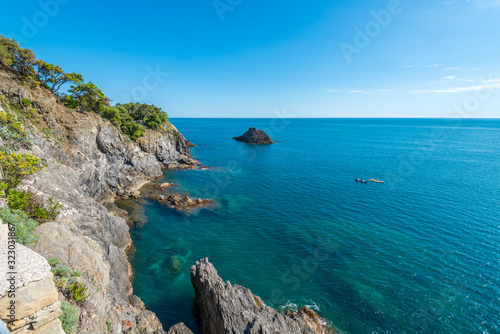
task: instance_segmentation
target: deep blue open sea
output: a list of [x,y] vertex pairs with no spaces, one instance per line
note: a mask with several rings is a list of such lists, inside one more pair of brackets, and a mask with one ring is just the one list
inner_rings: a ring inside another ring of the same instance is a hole
[[[164,171],[165,180],[176,184],[175,191],[215,200],[217,205],[187,215],[174,211],[152,201],[142,200],[148,222],[131,228],[135,248],[130,258],[134,269],[134,291],[161,320],[165,328],[182,321],[193,330],[197,330],[192,313],[194,293],[189,276],[190,267],[200,258],[208,257],[223,279],[249,288],[268,305],[281,310],[308,305],[345,333],[500,333],[500,120],[384,119],[172,119],[173,123],[187,139],[198,145],[191,150],[195,158],[215,169]],[[249,145],[232,140],[233,136],[241,135],[251,126],[266,130],[277,143],[266,146]],[[359,184],[354,181],[355,177],[384,179],[386,184]]]

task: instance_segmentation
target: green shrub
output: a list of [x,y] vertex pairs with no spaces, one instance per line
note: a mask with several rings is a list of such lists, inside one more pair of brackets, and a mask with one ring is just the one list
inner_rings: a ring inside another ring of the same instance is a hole
[[0,112],[0,125],[6,126],[10,130],[16,133],[20,134],[25,135],[25,131],[22,128],[21,124],[12,114],[1,111]]
[[78,270],[74,271],[72,271],[71,276],[75,277],[79,277],[83,275],[82,271]]
[[44,208],[38,204],[34,203],[30,209],[29,211],[25,211],[30,217],[38,220],[43,222],[44,221],[48,221],[50,217],[50,213]]
[[5,192],[7,188],[7,184],[5,182],[1,181],[0,182],[0,198],[5,197]]
[[54,280],[56,287],[60,288],[62,290],[60,291],[65,291],[67,284],[69,280],[67,277],[64,277],[54,276],[53,280]]
[[62,314],[59,318],[62,324],[62,327],[65,333],[70,334],[71,334],[75,333],[78,326],[79,320],[78,313],[78,309],[74,307],[69,303],[65,301],[61,303],[61,308]]
[[72,270],[66,266],[59,264],[51,270],[54,276],[63,277],[67,277],[71,276]]
[[106,323],[107,328],[107,332],[111,332],[113,323],[109,320],[107,320]]
[[31,101],[28,99],[24,98],[20,101],[22,101],[22,106],[26,108],[30,106],[31,105]]
[[[74,284],[81,284],[77,282],[77,277],[81,277],[83,273],[79,270],[75,271],[66,266],[62,264],[60,260],[56,258],[49,258],[49,263],[52,267],[51,271],[54,277],[54,281],[57,287],[61,289],[61,292],[73,295],[75,289],[78,299],[81,298],[85,293],[86,287],[84,287],[83,291],[78,290],[79,286]],[[65,289],[69,281],[70,286],[68,291]],[[76,300],[74,301],[80,301]]]
[[59,203],[61,202],[56,202],[51,196],[48,200],[48,205],[47,210],[49,213],[49,217],[50,219],[54,219],[58,216],[60,212],[59,209],[63,206]]
[[9,154],[22,148],[27,149],[31,147],[31,143],[28,138],[24,135],[14,131],[6,126],[0,126],[0,137],[4,142],[4,146],[1,147],[0,150],[1,151]]
[[24,178],[41,170],[44,166],[44,165],[41,159],[31,154],[18,154],[14,153],[8,154],[0,151],[0,169],[1,167],[4,175],[4,181],[7,186],[6,193],[8,194],[19,186]]
[[33,199],[33,193],[20,190],[19,191],[14,189],[10,191],[6,198],[9,206],[12,210],[19,210],[24,211]]
[[48,262],[51,267],[56,267],[56,266],[61,264],[61,260],[57,258],[53,257],[50,258],[46,260],[48,261]]
[[32,247],[38,243],[40,236],[35,234],[35,231],[38,225],[39,225],[37,221],[31,219],[25,214],[21,211],[17,210],[13,210],[13,211],[8,208],[0,208],[0,218],[7,224],[12,224],[15,228],[15,239],[17,243],[22,244],[28,247]]
[[[62,205],[58,202],[54,202],[53,198],[49,198],[47,208],[44,207],[43,200],[30,191],[18,190],[10,190],[6,197],[10,209],[23,211],[31,218],[35,219],[42,222],[55,219],[60,212],[58,211]],[[3,184],[0,189],[7,188]]]
[[84,301],[87,297],[86,293],[87,287],[82,283],[74,283],[69,286],[69,293],[73,301],[78,303],[79,302]]
[[73,99],[71,96],[67,95],[66,95],[62,97],[62,101],[64,105],[71,109],[75,109],[78,108],[79,104],[77,100]]

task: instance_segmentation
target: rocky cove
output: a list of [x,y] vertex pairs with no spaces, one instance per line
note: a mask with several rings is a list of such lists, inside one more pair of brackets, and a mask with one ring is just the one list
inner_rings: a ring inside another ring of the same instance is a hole
[[[138,190],[154,179],[161,178],[163,168],[195,168],[199,163],[190,156],[191,143],[184,138],[171,123],[160,131],[149,130],[135,142],[121,134],[114,125],[97,114],[88,112],[70,112],[60,102],[58,97],[42,89],[26,89],[15,75],[7,71],[0,71],[0,95],[7,101],[30,99],[34,121],[22,124],[32,145],[21,150],[44,159],[46,167],[38,174],[29,177],[22,186],[28,188],[42,198],[54,198],[63,205],[56,219],[41,224],[35,232],[41,237],[33,250],[21,247],[19,263],[28,263],[19,268],[19,305],[29,305],[16,318],[15,326],[9,328],[15,333],[63,333],[58,317],[61,313],[61,304],[68,297],[57,291],[47,259],[58,258],[65,266],[82,273],[77,281],[87,287],[87,300],[76,305],[79,319],[76,333],[165,333],[165,329],[156,317],[133,292],[131,281],[134,275],[126,253],[132,246],[126,215],[113,204],[117,198],[136,198],[140,196]],[[328,333],[332,331],[314,311],[306,308],[294,313],[282,314],[264,305],[259,298],[243,287],[223,282],[212,265],[205,258],[191,268],[191,279],[195,292],[200,322],[204,333]],[[187,195],[151,193],[160,201],[177,210],[188,210],[201,205],[211,205],[211,199],[192,199]],[[167,333],[192,333],[182,323],[169,329]],[[0,306],[8,302],[7,289],[0,290]],[[161,193],[169,185],[150,185]],[[14,114],[7,104],[2,104],[1,111]],[[3,306],[0,315],[4,321],[8,321]],[[35,276],[29,272],[34,268],[41,268]]]

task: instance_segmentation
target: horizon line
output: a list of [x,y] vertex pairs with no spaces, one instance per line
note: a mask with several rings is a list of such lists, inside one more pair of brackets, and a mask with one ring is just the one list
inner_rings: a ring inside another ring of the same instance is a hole
[[277,119],[281,118],[288,119],[422,119],[459,120],[500,120],[500,117],[487,117],[463,118],[457,117],[453,118],[443,117],[185,117],[172,117],[168,116],[169,119]]

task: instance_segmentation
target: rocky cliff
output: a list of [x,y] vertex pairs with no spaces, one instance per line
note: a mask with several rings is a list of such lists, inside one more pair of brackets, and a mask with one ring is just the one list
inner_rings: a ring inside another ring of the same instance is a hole
[[322,334],[333,333],[333,329],[328,326],[325,321],[309,308],[300,309],[297,313],[288,312],[283,314],[263,304],[259,297],[255,296],[250,290],[238,285],[232,285],[228,282],[226,283],[219,277],[215,268],[207,259],[202,259],[191,267],[191,281],[195,291],[197,305],[202,328],[204,334],[222,334],[226,333],[237,334],[243,333],[254,334],[281,334],[285,333],[302,334]]
[[[45,199],[52,197],[63,205],[57,220],[40,225],[36,232],[42,237],[34,250],[46,258],[56,257],[65,265],[84,274],[78,279],[88,287],[86,301],[78,305],[80,323],[77,333],[165,333],[155,314],[145,309],[141,299],[133,295],[131,280],[132,272],[126,253],[132,244],[126,220],[110,213],[102,203],[113,200],[116,195],[134,191],[153,178],[161,177],[163,167],[191,167],[198,162],[190,158],[189,149],[192,145],[171,125],[158,132],[149,130],[143,138],[136,143],[125,137],[108,121],[96,114],[70,111],[59,102],[59,98],[44,89],[27,89],[18,82],[15,74],[0,70],[0,96],[7,102],[4,106],[5,111],[14,115],[21,121],[31,143],[31,148],[21,150],[45,159],[47,167],[39,174],[31,177],[22,185]],[[13,106],[19,99],[30,99],[30,108],[21,113],[16,113],[7,106],[10,101]],[[59,295],[59,301],[64,300],[64,296]]]

